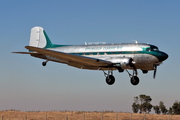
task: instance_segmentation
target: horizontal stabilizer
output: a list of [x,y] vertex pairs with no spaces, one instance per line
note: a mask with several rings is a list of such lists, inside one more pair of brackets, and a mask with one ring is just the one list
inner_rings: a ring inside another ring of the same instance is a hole
[[11,53],[23,54],[36,54],[38,53],[30,52],[13,52]]

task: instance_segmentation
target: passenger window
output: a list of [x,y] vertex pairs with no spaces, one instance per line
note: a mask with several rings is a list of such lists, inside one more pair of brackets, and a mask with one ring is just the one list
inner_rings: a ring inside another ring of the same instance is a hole
[[97,55],[97,53],[93,53],[93,55]]
[[100,55],[104,55],[104,52],[100,52]]
[[107,52],[108,55],[113,53],[111,53],[111,52]]
[[114,54],[120,54],[120,52],[114,52]]

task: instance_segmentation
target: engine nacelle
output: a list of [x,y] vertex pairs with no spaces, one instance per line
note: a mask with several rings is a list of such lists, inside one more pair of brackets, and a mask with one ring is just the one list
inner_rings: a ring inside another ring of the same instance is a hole
[[132,67],[133,63],[132,64],[133,59],[129,57],[113,57],[107,60],[115,64],[113,65],[115,66],[123,68],[126,68],[128,66]]

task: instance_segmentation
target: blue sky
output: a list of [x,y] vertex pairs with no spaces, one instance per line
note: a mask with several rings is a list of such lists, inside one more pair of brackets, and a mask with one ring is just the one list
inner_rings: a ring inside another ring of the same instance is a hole
[[[78,110],[83,111],[108,110],[128,112],[132,112],[131,106],[133,102],[133,98],[141,94],[151,95],[152,99],[152,104],[155,105],[159,104],[159,101],[163,101],[168,109],[176,100],[180,100],[178,93],[180,90],[179,70],[180,66],[179,62],[180,56],[179,52],[180,36],[180,9],[179,7],[180,1],[176,0],[171,1],[165,0],[153,0],[149,1],[139,0],[116,0],[112,1],[108,0],[90,1],[77,0],[61,1],[25,1],[21,0],[15,1],[8,0],[6,1],[0,1],[0,38],[1,42],[0,47],[0,94],[0,110],[4,110],[13,109],[25,111],[38,110],[44,111],[49,110]],[[158,46],[160,50],[167,53],[169,57],[162,65],[158,67],[157,75],[155,81],[153,78],[153,72],[149,72],[146,76],[139,71],[140,84],[137,86],[132,86],[127,72],[122,73],[114,72],[116,79],[114,86],[108,86],[105,82],[105,78],[102,71],[98,71],[82,70],[57,63],[49,62],[45,68],[41,64],[43,60],[30,57],[29,55],[20,55],[10,53],[16,51],[28,51],[23,47],[29,44],[30,29],[35,26],[39,26],[43,27],[53,43],[76,45],[86,42],[129,43],[131,43],[136,40],[140,43],[149,43]]]

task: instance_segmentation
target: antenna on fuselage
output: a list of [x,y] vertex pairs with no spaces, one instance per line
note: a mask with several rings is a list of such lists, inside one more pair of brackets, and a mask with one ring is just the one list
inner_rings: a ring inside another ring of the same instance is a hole
[[138,42],[136,39],[135,41],[136,45]]
[[136,40],[131,40],[134,41],[137,45],[138,43],[138,41]]

